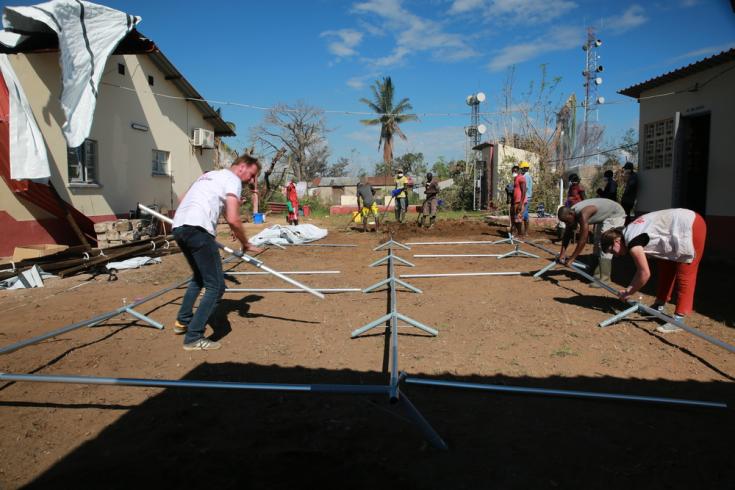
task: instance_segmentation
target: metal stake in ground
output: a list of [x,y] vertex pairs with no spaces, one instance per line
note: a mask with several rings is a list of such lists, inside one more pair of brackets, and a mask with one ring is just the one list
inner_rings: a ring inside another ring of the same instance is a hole
[[[226,252],[236,256],[247,263],[265,271],[277,277],[282,280],[291,284],[321,299],[325,299],[325,295],[301,283],[268,267],[260,260],[246,254],[241,251],[237,251],[216,241],[217,246]],[[169,224],[173,224],[173,220],[166,216],[139,203],[139,208],[143,211]]]

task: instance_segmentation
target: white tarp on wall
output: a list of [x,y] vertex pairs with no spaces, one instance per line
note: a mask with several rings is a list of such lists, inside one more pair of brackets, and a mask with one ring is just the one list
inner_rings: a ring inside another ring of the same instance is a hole
[[46,179],[50,177],[50,169],[44,140],[23,90],[10,63],[6,54],[0,54],[0,70],[9,92],[9,112],[8,116],[9,132],[9,145],[10,177],[17,180],[24,179]]
[[27,34],[35,32],[48,33],[50,29],[58,35],[61,59],[63,87],[61,103],[66,119],[63,130],[68,146],[74,148],[80,146],[89,135],[91,128],[99,85],[107,59],[124,37],[140,22],[140,18],[108,7],[80,0],[54,0],[32,6],[6,7],[3,16],[3,23],[6,30]]

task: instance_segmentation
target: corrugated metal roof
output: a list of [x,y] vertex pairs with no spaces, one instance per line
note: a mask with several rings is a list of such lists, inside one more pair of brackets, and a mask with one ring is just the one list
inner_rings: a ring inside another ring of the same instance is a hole
[[685,77],[722,64],[727,62],[735,60],[735,48],[728,50],[672,71],[646,81],[618,91],[620,94],[635,98],[639,98],[642,92],[646,91],[659,86]]
[[395,178],[391,176],[387,176],[381,175],[383,176],[371,176],[367,177],[368,184],[375,186],[391,186],[395,185]]
[[322,177],[317,180],[315,178],[315,186],[322,187],[342,187],[353,186],[357,185],[358,178],[354,177]]

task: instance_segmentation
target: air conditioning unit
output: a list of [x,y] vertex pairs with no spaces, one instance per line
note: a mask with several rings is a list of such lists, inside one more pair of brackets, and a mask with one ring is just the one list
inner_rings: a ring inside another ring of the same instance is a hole
[[199,147],[205,149],[210,149],[214,148],[214,132],[203,128],[197,128],[193,130],[192,145],[195,147]]

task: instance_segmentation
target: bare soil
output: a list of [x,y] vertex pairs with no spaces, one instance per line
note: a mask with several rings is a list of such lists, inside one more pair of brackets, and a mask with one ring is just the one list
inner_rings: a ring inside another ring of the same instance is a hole
[[[735,472],[732,442],[735,432],[732,408],[723,410],[473,392],[404,384],[403,391],[449,445],[449,451],[435,450],[387,397],[145,388],[65,384],[9,383],[0,386],[0,488],[286,488],[315,486],[369,488],[732,488]],[[624,305],[561,269],[538,281],[529,276],[406,279],[424,293],[399,292],[398,311],[440,330],[434,339],[415,329],[400,328],[399,369],[414,377],[518,386],[599,391],[735,403],[735,355],[686,333],[659,335],[654,321],[636,318],[602,330],[596,326]],[[351,340],[349,332],[386,313],[386,291],[330,295],[323,301],[305,294],[226,294],[214,322],[213,335],[225,345],[220,351],[185,352],[180,338],[171,331],[183,290],[176,290],[137,308],[167,326],[163,331],[148,327],[128,315],[74,331],[1,357],[0,372],[282,383],[386,384],[388,377],[388,340],[382,328]],[[121,273],[116,283],[84,276],[49,281],[46,288],[0,293],[0,345],[7,345],[103,313],[188,277],[189,271],[181,255],[173,255],[160,264]],[[317,287],[366,287],[386,277],[385,267],[366,267],[385,254],[371,250],[388,236],[349,229],[345,218],[327,218],[316,223],[331,228],[325,243],[356,244],[357,248],[307,247],[268,250],[259,257],[278,270],[340,270],[340,275],[296,276],[301,281]],[[505,253],[509,245],[467,245],[463,246],[417,246],[396,254],[416,264],[416,268],[398,267],[401,273],[504,271],[536,272],[547,260],[523,258],[413,258],[414,253]],[[734,345],[732,300],[725,284],[733,269],[713,264],[702,269],[696,308],[688,324]],[[440,221],[432,230],[419,230],[412,224],[391,227],[395,239],[403,241],[488,240],[500,238],[502,230],[479,221]],[[290,287],[271,277],[236,276],[242,287]],[[621,284],[630,279],[630,263],[615,261],[615,279]],[[552,234],[539,232],[532,239],[549,239]]]

